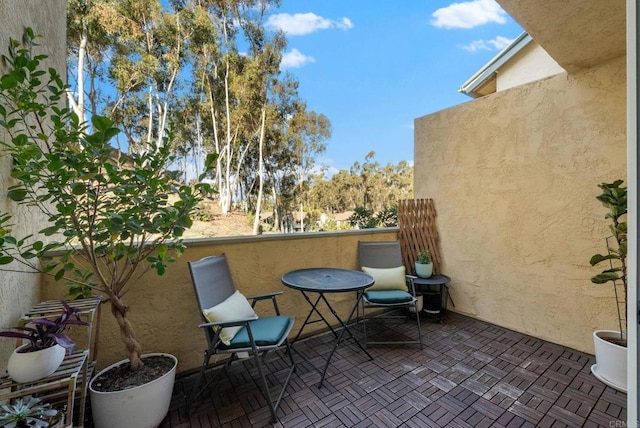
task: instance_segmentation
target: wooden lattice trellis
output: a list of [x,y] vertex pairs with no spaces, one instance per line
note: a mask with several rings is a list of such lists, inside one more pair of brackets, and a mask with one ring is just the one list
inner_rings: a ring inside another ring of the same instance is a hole
[[415,275],[415,262],[421,250],[428,249],[431,255],[433,262],[433,274],[441,274],[441,265],[440,242],[436,222],[436,211],[433,199],[417,199],[413,200],[401,200],[398,207],[399,239],[401,244],[403,260],[407,271]]

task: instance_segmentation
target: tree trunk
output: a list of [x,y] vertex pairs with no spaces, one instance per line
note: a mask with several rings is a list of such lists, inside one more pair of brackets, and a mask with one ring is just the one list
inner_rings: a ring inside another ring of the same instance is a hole
[[120,333],[121,339],[125,345],[126,351],[133,371],[140,369],[143,365],[141,358],[141,354],[142,350],[141,346],[137,340],[131,324],[127,318],[127,314],[129,309],[127,305],[124,305],[116,296],[110,296],[111,311],[117,322],[120,328]]
[[258,174],[259,178],[259,188],[257,198],[256,209],[253,227],[253,234],[257,235],[259,231],[260,219],[261,204],[263,195],[264,183],[264,175],[263,148],[265,136],[266,120],[266,105],[263,105],[261,116],[261,128],[259,142],[259,170]]

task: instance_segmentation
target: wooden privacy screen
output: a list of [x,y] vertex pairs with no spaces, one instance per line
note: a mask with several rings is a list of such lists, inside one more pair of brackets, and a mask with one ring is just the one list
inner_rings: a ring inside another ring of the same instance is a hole
[[441,274],[441,266],[440,243],[436,225],[436,211],[433,199],[415,199],[413,200],[403,200],[399,202],[398,210],[399,236],[404,264],[408,272],[415,275],[415,262],[418,257],[418,253],[424,249],[428,249],[431,255],[433,262],[433,274]]

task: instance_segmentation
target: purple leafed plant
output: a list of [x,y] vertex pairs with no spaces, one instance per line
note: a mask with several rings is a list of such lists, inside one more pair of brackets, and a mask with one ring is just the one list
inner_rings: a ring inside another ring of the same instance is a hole
[[[45,349],[58,344],[66,349],[69,353],[73,351],[75,344],[64,332],[69,325],[88,325],[88,323],[81,320],[78,308],[71,308],[65,301],[61,301],[63,308],[62,313],[54,320],[43,318],[30,321],[28,325],[24,327],[20,326],[5,330],[0,332],[0,336],[4,337],[28,340],[30,345],[20,352],[30,352]],[[29,326],[31,323],[33,327]]]

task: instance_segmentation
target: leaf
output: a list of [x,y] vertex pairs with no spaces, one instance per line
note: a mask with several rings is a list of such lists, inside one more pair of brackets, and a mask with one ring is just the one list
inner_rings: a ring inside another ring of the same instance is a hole
[[59,229],[60,228],[56,225],[54,225],[49,227],[48,227],[41,230],[40,232],[44,234],[46,236],[51,236],[57,233]]
[[0,256],[0,265],[5,265],[10,263],[13,262],[14,258],[10,256],[6,255],[7,256]]
[[27,191],[25,189],[21,188],[14,188],[16,189],[12,189],[7,192],[7,196],[12,200],[16,202],[20,202],[24,200],[25,199],[27,195]]
[[592,282],[596,284],[603,284],[610,281],[615,281],[619,279],[621,279],[620,278],[618,274],[613,272],[605,272],[607,273],[603,273],[593,276],[591,279]]
[[87,188],[86,184],[82,183],[72,183],[71,185],[72,193],[77,196],[82,195],[86,193]]
[[620,258],[621,257],[616,254],[609,254],[605,255],[597,254],[590,259],[590,263],[592,267],[599,263],[606,260],[619,260]]
[[98,131],[103,131],[103,132],[110,128],[113,122],[107,117],[98,115],[94,115],[91,117],[91,121],[94,128]]

